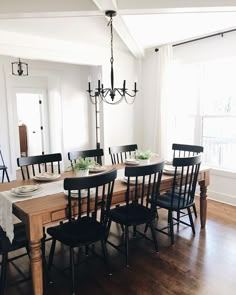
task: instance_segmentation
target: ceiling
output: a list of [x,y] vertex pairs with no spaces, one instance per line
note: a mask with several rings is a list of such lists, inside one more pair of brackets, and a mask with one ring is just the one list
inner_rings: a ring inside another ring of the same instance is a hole
[[[4,5],[0,5],[0,31],[18,33],[30,36],[73,42],[91,43],[101,46],[108,46],[109,42],[109,31],[107,28],[107,20],[104,15],[104,11],[108,9],[116,10],[118,14],[113,20],[114,28],[116,33],[114,45],[118,48],[124,50],[129,50],[137,57],[143,56],[146,49],[160,46],[164,44],[177,43],[234,28],[236,28],[236,5],[235,1],[229,0],[225,0],[222,7],[222,1],[215,0],[213,5],[211,0],[197,1],[198,0],[179,1],[163,0],[157,1],[145,0],[147,1],[103,0],[69,0],[65,1],[61,0],[46,0],[36,1],[24,0],[20,1],[14,0],[8,0]],[[100,33],[104,30],[104,34]]]

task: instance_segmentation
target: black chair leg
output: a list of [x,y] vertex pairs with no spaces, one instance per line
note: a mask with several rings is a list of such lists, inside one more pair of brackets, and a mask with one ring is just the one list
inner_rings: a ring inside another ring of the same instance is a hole
[[149,224],[146,224],[145,226],[144,233],[145,235],[148,229],[149,225]]
[[104,257],[104,260],[107,267],[108,273],[111,277],[112,274],[109,261],[107,248],[106,245],[106,244],[104,240],[101,240],[102,249]]
[[112,222],[110,218],[107,225],[106,234],[105,240],[107,241],[108,237],[110,231],[111,223]]
[[56,239],[53,239],[52,242],[49,256],[48,265],[48,270],[50,270],[53,262],[54,255],[56,243]]
[[71,291],[72,295],[75,295],[75,272],[74,257],[74,251],[72,247],[70,247],[70,261],[71,277]]
[[129,267],[128,260],[128,256],[129,252],[128,254],[129,250],[128,248],[129,240],[129,233],[128,226],[125,226],[125,255],[126,263],[126,267]]
[[179,231],[179,227],[180,221],[179,223],[180,219],[180,210],[178,210],[177,213],[177,231]]
[[0,287],[0,294],[3,295],[4,295],[5,286],[6,280],[7,267],[8,253],[4,253],[2,256],[2,263],[1,270]]
[[136,225],[133,225],[133,238],[136,238]]
[[194,206],[192,206],[195,217],[197,218],[197,212],[195,204],[192,205]]
[[7,170],[5,170],[7,180],[8,180],[9,183],[10,181],[9,176]]
[[188,209],[188,214],[191,226],[193,234],[195,235],[195,228],[192,216],[192,214],[191,210],[188,206],[187,211]]
[[150,222],[150,226],[152,237],[153,239],[156,252],[159,252],[159,249],[156,235],[153,224],[154,223]]
[[170,231],[171,241],[171,245],[174,245],[174,232],[173,217],[173,212],[170,210],[169,209],[168,216],[170,227]]
[[5,170],[2,170],[2,184],[4,181],[4,176]]

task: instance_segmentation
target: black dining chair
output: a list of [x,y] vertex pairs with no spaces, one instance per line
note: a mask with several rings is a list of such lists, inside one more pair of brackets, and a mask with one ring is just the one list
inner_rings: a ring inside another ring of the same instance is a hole
[[8,169],[6,165],[5,164],[1,150],[1,147],[0,149],[0,156],[1,160],[0,171],[2,171],[2,182],[3,184],[4,180],[6,174],[7,181],[10,182],[9,176],[7,170]]
[[[128,257],[129,255],[129,227],[133,226],[136,235],[136,227],[143,224],[147,224],[150,228],[156,252],[159,251],[155,232],[153,222],[156,218],[156,200],[160,192],[160,186],[164,162],[154,164],[131,167],[125,167],[125,175],[127,178],[127,190],[125,196],[125,204],[110,210],[109,227],[110,227],[112,221],[124,226],[125,254],[126,267],[129,265]],[[118,246],[108,240],[106,241],[118,250],[121,250],[121,245]]]
[[126,145],[109,147],[109,152],[111,159],[112,164],[115,164],[124,163],[127,158],[134,158],[135,156],[135,152],[138,148],[137,144],[129,144],[131,145]]
[[86,150],[78,151],[68,152],[68,159],[69,159],[71,163],[71,167],[73,168],[73,164],[75,164],[78,159],[83,158],[83,159],[87,158],[91,158],[96,162],[101,165],[102,165],[102,157],[104,156],[104,152],[103,149],[93,149],[91,150]]
[[[26,255],[29,255],[29,249],[28,242],[26,236],[25,227],[23,223],[19,223],[14,225],[14,238],[12,242],[13,243],[11,243],[6,235],[5,231],[0,227],[0,255],[2,256],[1,263],[0,289],[0,294],[3,295],[5,294],[6,286],[6,280],[8,265],[8,263],[10,263],[17,259],[18,259]],[[23,276],[23,279],[21,279],[15,282],[10,283],[9,286],[14,286],[24,282],[30,278],[25,276],[25,275],[20,269],[17,265],[13,264],[18,272]],[[15,251],[19,250],[23,248],[27,249],[24,253],[13,256],[9,259],[9,253],[17,252]]]
[[[170,235],[171,239],[171,244],[174,245],[174,225],[181,223],[186,225],[191,226],[193,234],[195,234],[195,227],[193,221],[191,210],[190,208],[194,205],[195,193],[201,161],[201,155],[185,158],[173,158],[173,165],[175,168],[175,173],[174,173],[172,190],[162,195],[159,195],[157,199],[156,204],[159,208],[165,208],[168,212],[168,225],[164,227],[155,229],[158,231],[165,234]],[[177,218],[173,218],[173,212],[177,212],[177,216],[182,209],[187,209],[189,218],[190,224],[185,222],[177,217]],[[168,232],[164,231],[168,228]]]
[[[52,236],[53,239],[49,259],[48,266],[50,270],[53,260],[56,242],[59,241],[70,248],[70,260],[71,284],[72,294],[75,294],[75,273],[74,252],[74,248],[86,247],[100,240],[102,248],[105,262],[108,268],[109,274],[111,273],[110,267],[109,267],[108,254],[105,241],[108,234],[108,218],[111,204],[115,178],[117,175],[117,170],[114,169],[108,172],[89,177],[67,178],[64,181],[64,188],[68,193],[68,206],[67,215],[68,221],[57,226],[49,227],[47,230],[48,234]],[[72,193],[76,190],[77,197],[72,199]]]
[[37,173],[46,172],[52,172],[52,173],[56,172],[60,174],[61,173],[60,162],[62,161],[62,157],[60,153],[53,153],[55,154],[50,154],[40,155],[25,157],[17,158],[17,163],[19,168],[20,166],[23,180],[32,178],[33,175],[34,177]]
[[[194,145],[182,144],[173,143],[172,146],[173,154],[173,158],[180,157],[189,157],[197,155],[201,153],[203,153],[204,150],[203,146]],[[197,219],[197,212],[195,204],[194,203],[192,207],[195,216]],[[182,217],[186,216],[187,215],[183,212],[179,212],[179,214],[182,213],[181,216]],[[180,219],[180,216],[179,217]]]

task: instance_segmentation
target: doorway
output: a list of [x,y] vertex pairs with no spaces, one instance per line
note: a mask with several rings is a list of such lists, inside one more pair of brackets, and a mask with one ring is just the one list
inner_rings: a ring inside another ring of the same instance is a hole
[[19,140],[20,156],[33,156],[47,153],[48,149],[47,131],[48,127],[47,112],[47,106],[44,91],[16,90],[16,102],[18,122],[19,136]]

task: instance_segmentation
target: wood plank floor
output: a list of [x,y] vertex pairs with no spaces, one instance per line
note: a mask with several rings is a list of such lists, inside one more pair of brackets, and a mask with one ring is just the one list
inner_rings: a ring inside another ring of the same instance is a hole
[[[130,242],[130,268],[125,268],[123,255],[117,252],[114,248],[108,247],[113,273],[111,277],[106,276],[106,269],[101,259],[93,258],[79,265],[77,271],[77,288],[78,294],[109,294],[116,295],[120,294],[139,295],[154,294],[162,295],[181,294],[220,295],[224,294],[231,295],[236,295],[236,207],[226,205],[212,201],[208,201],[208,209],[207,226],[205,230],[200,230],[199,216],[196,221],[196,235],[192,236],[191,227],[182,226],[176,236],[176,242],[174,246],[170,246],[170,240],[164,234],[158,234],[160,252],[158,256],[155,252],[153,243],[144,239],[135,239]],[[70,294],[69,289],[70,280],[54,267],[52,271],[52,277],[55,283],[46,287],[45,294],[65,295]],[[55,266],[59,268],[67,267],[68,261],[67,248],[58,244],[55,260]],[[7,288],[6,294],[32,295],[31,280],[16,287]],[[18,260],[17,263],[23,271],[27,272],[29,268],[29,261],[27,256]],[[14,268],[10,265],[8,273],[8,280],[14,280],[19,278]],[[111,237],[114,241],[119,237],[120,231],[117,226],[113,224]],[[160,222],[166,222],[166,214],[165,210],[159,210]],[[100,252],[100,245],[95,245],[96,251]],[[50,242],[48,242],[47,255],[49,252]],[[77,256],[84,256],[83,253]]]

